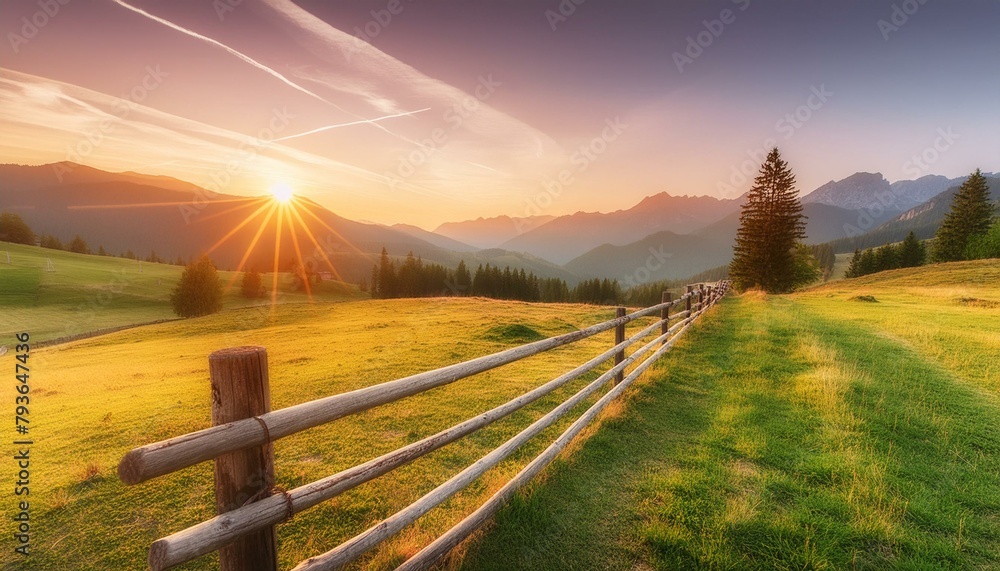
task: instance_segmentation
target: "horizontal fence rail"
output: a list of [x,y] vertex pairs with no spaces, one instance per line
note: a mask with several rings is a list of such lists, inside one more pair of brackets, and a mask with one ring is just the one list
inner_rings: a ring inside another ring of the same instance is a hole
[[[209,460],[216,460],[216,493],[220,495],[220,462],[248,454],[266,465],[270,475],[260,475],[268,483],[238,506],[219,505],[220,515],[153,542],[149,552],[149,567],[155,570],[170,568],[219,549],[222,570],[276,569],[276,554],[273,562],[247,556],[253,545],[233,549],[264,532],[273,541],[274,526],[303,511],[395,469],[504,418],[611,360],[616,364],[525,429],[402,510],[329,551],[301,562],[294,571],[336,569],[353,561],[454,495],[609,383],[611,389],[482,506],[398,568],[410,570],[427,569],[486,521],[522,486],[545,467],[591,421],[680,338],[693,322],[728,291],[728,281],[687,286],[685,293],[675,300],[665,291],[661,303],[629,314],[619,307],[616,318],[586,328],[423,373],[269,412],[269,396],[261,396],[265,412],[131,450],[121,461],[118,474],[124,483],[134,484]],[[289,491],[273,488],[273,453],[269,444],[277,439],[560,347],[614,329],[616,344],[577,367],[501,405],[387,454]],[[626,339],[625,324],[654,314],[659,319]],[[266,354],[263,348],[244,348],[263,360],[263,387],[267,387]],[[641,342],[655,332],[659,334],[625,357],[625,349]],[[227,350],[213,354],[209,361],[218,369],[217,356],[222,359]],[[224,407],[213,393],[213,409]],[[681,305],[685,310],[671,314],[671,308]],[[638,362],[630,373],[625,370]]]

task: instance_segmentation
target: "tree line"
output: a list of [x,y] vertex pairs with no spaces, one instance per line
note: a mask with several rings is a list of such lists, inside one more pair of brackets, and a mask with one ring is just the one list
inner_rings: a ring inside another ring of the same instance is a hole
[[927,253],[924,245],[916,236],[912,230],[900,244],[886,244],[877,248],[868,248],[862,251],[856,250],[851,260],[850,265],[845,275],[849,279],[887,270],[921,266],[926,263]]

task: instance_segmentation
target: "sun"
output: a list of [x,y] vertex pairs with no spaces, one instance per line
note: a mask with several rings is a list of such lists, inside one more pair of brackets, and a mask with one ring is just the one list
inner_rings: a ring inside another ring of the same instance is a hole
[[270,188],[270,192],[274,200],[282,204],[287,204],[291,202],[293,198],[293,192],[291,187],[284,183],[277,183]]

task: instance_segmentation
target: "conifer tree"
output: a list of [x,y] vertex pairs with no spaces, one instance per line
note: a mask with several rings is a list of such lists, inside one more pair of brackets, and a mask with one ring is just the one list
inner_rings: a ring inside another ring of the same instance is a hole
[[936,234],[933,252],[934,261],[942,262],[962,260],[965,256],[965,250],[970,238],[985,235],[991,226],[993,215],[993,211],[986,179],[978,168],[961,186],[953,198],[950,210]]
[[789,292],[796,285],[795,248],[797,243],[805,237],[805,217],[802,213],[802,207],[796,193],[795,178],[786,161],[782,160],[778,148],[770,151],[757,176],[742,209],[730,275],[737,289],[760,288],[771,293]]
[[900,245],[898,255],[899,263],[899,267],[904,268],[921,266],[926,262],[926,251],[922,242],[917,239],[915,234],[912,230]]

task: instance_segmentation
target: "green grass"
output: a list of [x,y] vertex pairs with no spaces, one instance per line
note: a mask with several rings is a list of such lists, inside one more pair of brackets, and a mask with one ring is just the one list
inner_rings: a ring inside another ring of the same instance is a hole
[[[654,376],[631,391],[627,404],[572,456],[562,458],[546,477],[499,514],[492,528],[453,557],[450,566],[472,569],[1000,569],[1000,265],[994,260],[896,271],[828,284],[794,296],[770,297],[753,294],[728,298],[657,367]],[[850,298],[871,295],[878,303],[860,303]]]
[[[126,487],[116,478],[116,463],[131,448],[210,426],[209,352],[220,348],[250,344],[268,348],[273,409],[440,367],[520,344],[525,336],[552,336],[614,317],[613,308],[505,302],[469,298],[300,304],[232,310],[206,317],[151,325],[35,350],[30,357],[32,386],[31,401],[33,543],[32,570],[144,569],[147,549],[154,540],[214,516],[211,463],[206,463],[136,486]],[[289,489],[318,479],[400,447],[502,403],[554,377],[611,346],[613,334],[609,333],[492,371],[278,441],[275,446],[278,484]],[[595,372],[498,423],[377,480],[301,514],[278,528],[282,569],[327,550],[410,503],[510,437],[597,376]],[[365,558],[360,568],[384,569],[432,540],[496,490],[573,419],[567,418],[471,487]],[[217,569],[216,556],[205,556],[181,569]],[[0,392],[3,402],[14,403],[13,378]],[[18,560],[8,548],[0,551],[0,568]],[[13,351],[0,358],[1,369],[13,372]],[[7,439],[0,451],[8,459],[14,452]]]
[[[169,296],[183,273],[183,267],[165,264],[141,263],[130,259],[77,254],[56,250],[0,242],[0,311],[4,315],[0,327],[0,337],[8,337],[17,332],[30,331],[35,342],[75,336],[95,331],[176,318],[169,303]],[[318,285],[314,297],[320,301],[354,299],[361,296],[356,287],[338,282],[325,282]],[[270,304],[270,300],[251,302],[239,296],[239,281],[224,297],[225,308],[237,308],[257,304]],[[291,291],[286,280],[279,279],[279,303],[293,303],[309,301],[303,293]],[[225,285],[233,278],[235,272],[219,272]],[[273,274],[265,274],[263,278],[267,287],[271,288]],[[12,263],[7,263],[7,252]]]
[[[792,296],[729,296],[566,453],[483,531],[456,551],[444,567],[475,569],[1000,569],[1000,359],[1000,265],[994,261],[932,266],[837,281]],[[211,423],[207,355],[218,348],[250,344],[268,347],[274,409],[436,368],[608,319],[612,308],[463,299],[355,301],[233,308],[240,300],[229,297],[225,312],[203,318],[164,322],[31,351],[32,518],[34,554],[25,568],[9,549],[0,550],[0,566],[41,570],[142,568],[152,541],[213,516],[212,466],[206,463],[136,486],[122,486],[114,472],[119,459],[136,446],[203,428]],[[574,366],[611,345],[611,332],[281,440],[275,446],[278,485],[291,489],[388,452],[506,401]],[[296,517],[277,528],[282,569],[329,549],[410,503],[510,437],[597,375],[596,371],[503,421]],[[127,273],[134,262],[51,252],[57,272],[24,263],[0,270],[4,311],[23,321],[4,326],[0,345],[13,345],[11,330],[62,332],[78,311],[57,296],[83,295],[108,280],[109,263],[120,264],[133,282],[80,327],[146,321],[146,308],[166,303],[160,288],[181,269],[144,264],[142,276]],[[477,507],[573,420],[565,418],[468,489],[365,557],[353,568],[389,570]],[[217,569],[216,556],[206,556],[180,569]],[[0,356],[0,370],[13,371],[13,354]],[[0,398],[13,403],[13,382],[7,382]],[[15,450],[5,443],[0,454],[10,457]]]

